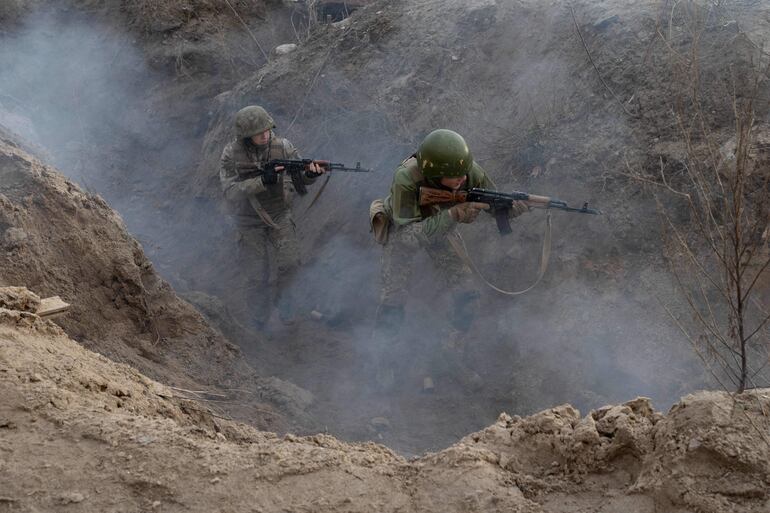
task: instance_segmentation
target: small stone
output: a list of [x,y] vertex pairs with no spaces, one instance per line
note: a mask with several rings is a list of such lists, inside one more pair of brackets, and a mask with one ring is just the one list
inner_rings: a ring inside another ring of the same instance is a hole
[[221,441],[223,442],[227,440],[224,434],[220,432],[217,432],[216,435],[217,440]]
[[333,28],[340,29],[340,30],[345,29],[351,25],[351,20],[350,18],[346,18],[342,20],[341,21],[332,23]]
[[84,502],[85,498],[83,494],[76,492],[69,492],[71,493],[66,493],[59,496],[58,499],[59,503],[63,505],[78,503]]
[[42,381],[42,377],[39,374],[35,373],[30,376],[30,382],[32,382],[34,383]]
[[370,424],[379,432],[381,432],[389,430],[391,426],[389,420],[384,417],[375,417],[370,420]]
[[311,318],[317,321],[319,321],[323,318],[323,314],[320,312],[316,310],[314,310],[310,312],[310,314]]
[[12,227],[6,230],[5,235],[5,244],[10,248],[14,248],[18,247],[22,245],[27,241],[28,237],[27,233],[21,229]]
[[434,392],[434,383],[431,377],[427,376],[423,378],[423,392],[430,393]]
[[214,484],[219,483],[221,480],[221,478],[217,477],[215,477],[209,481],[211,482],[209,483]]
[[162,502],[157,500],[152,503],[151,507],[154,509],[160,506]]
[[294,51],[297,49],[297,45],[292,43],[288,44],[283,44],[276,47],[275,50],[276,55],[285,55]]

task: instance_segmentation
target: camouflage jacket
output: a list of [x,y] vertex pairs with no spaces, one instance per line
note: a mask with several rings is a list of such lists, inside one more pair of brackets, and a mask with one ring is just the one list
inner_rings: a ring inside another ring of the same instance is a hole
[[[273,159],[301,159],[300,154],[292,144],[286,139],[273,136],[266,149],[260,152],[256,147],[249,147],[241,140],[237,139],[232,141],[224,148],[221,158],[219,176],[221,185],[224,195],[231,207],[231,213],[238,224],[264,224],[258,213],[254,209],[246,192],[242,190],[238,172],[238,165],[263,165]],[[288,213],[293,190],[290,180],[286,179],[283,173],[279,173],[278,183],[265,185],[265,191],[255,195],[260,206],[273,218],[279,218]],[[304,177],[306,185],[312,183],[316,179]]]
[[[429,240],[435,240],[441,237],[457,224],[449,214],[448,209],[453,205],[449,204],[420,207],[418,195],[420,186],[438,187],[442,186],[427,182],[420,172],[416,158],[411,157],[402,162],[400,166],[396,169],[389,196],[385,200],[385,209],[395,224],[396,228],[412,223],[420,223],[423,235]],[[482,167],[474,163],[462,188],[466,190],[477,188],[497,189]]]

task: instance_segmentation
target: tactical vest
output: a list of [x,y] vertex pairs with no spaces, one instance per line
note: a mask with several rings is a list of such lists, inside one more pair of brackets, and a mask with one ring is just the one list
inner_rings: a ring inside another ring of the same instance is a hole
[[[273,136],[265,150],[260,152],[257,148],[246,144],[242,140],[233,145],[233,160],[236,165],[263,165],[270,160],[297,158],[287,151],[287,141],[280,137]],[[279,173],[277,183],[265,185],[266,190],[256,196],[259,203],[271,217],[278,217],[285,214],[289,207],[286,189],[288,185],[284,183],[284,173]],[[237,215],[257,218],[259,216],[251,205],[248,200],[243,200],[237,208]]]

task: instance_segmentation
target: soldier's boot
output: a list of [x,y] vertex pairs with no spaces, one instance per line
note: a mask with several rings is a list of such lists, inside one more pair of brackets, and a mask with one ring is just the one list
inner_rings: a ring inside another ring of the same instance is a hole
[[480,375],[466,364],[465,352],[467,339],[467,333],[457,330],[452,330],[443,340],[441,353],[441,357],[443,370],[450,378],[455,380],[460,383],[463,387],[473,391],[477,391],[484,387],[484,382]]
[[456,331],[453,335],[454,339],[453,343],[456,347],[454,353],[456,355],[458,366],[457,371],[459,380],[465,387],[475,391],[481,389],[484,384],[483,380],[479,374],[466,365],[467,360],[466,355],[468,336],[473,323],[479,308],[479,303],[480,293],[476,290],[465,290],[454,295],[454,309],[452,321],[453,326]]
[[390,392],[396,384],[395,376],[396,363],[394,353],[404,316],[403,306],[383,305],[378,308],[377,316],[370,341],[371,347],[371,360],[377,391],[382,392]]

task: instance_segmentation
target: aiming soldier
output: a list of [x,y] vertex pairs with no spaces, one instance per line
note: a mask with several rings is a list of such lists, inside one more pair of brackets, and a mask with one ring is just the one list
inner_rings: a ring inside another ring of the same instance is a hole
[[[489,208],[488,204],[475,202],[447,203],[421,206],[419,199],[420,187],[429,187],[451,192],[467,191],[473,188],[495,189],[494,184],[480,165],[475,162],[464,138],[452,130],[440,129],[432,132],[422,141],[416,154],[403,161],[396,170],[389,195],[385,200],[376,200],[371,207],[370,218],[375,236],[383,245],[381,298],[374,329],[373,342],[377,347],[377,379],[381,387],[389,387],[393,380],[393,362],[389,360],[392,342],[397,341],[404,315],[414,256],[421,249],[426,251],[443,277],[443,283],[450,284],[452,305],[448,320],[452,331],[443,337],[443,358],[453,372],[467,385],[477,388],[482,384],[480,376],[462,364],[467,334],[476,315],[480,294],[470,269],[453,249],[448,239],[458,223],[473,223],[481,211]],[[508,217],[515,217],[529,209],[524,202],[514,202]]]
[[[250,319],[255,329],[265,328],[275,304],[281,321],[289,325],[293,320],[295,303],[289,283],[300,264],[300,251],[290,209],[293,186],[280,168],[266,169],[267,162],[278,159],[301,159],[298,151],[288,140],[275,135],[273,118],[261,106],[247,106],[235,115],[235,138],[223,150],[219,175],[221,185],[239,234],[237,262],[243,267],[243,284],[235,314],[239,319]],[[312,184],[325,168],[313,161],[308,163],[300,178],[306,184]],[[268,172],[244,179],[241,169],[263,168]],[[274,266],[277,271],[277,278],[272,288],[270,285],[270,271]]]

